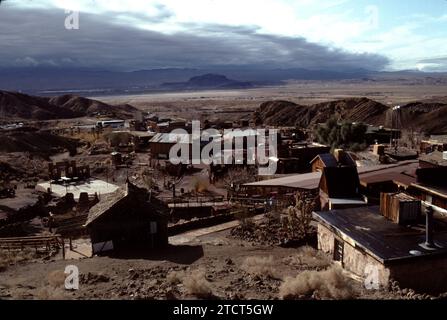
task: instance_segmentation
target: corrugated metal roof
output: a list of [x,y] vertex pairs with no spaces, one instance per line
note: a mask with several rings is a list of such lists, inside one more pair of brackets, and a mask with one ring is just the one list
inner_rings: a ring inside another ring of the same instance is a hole
[[191,135],[189,134],[175,133],[157,133],[150,141],[150,142],[161,143],[191,143]]
[[[321,172],[310,172],[312,173],[299,174],[273,179],[265,180],[257,182],[244,184],[244,186],[261,187],[267,187],[272,186],[296,188],[297,189],[305,189],[309,190],[318,189],[321,176]],[[357,170],[359,173],[360,179],[367,174],[386,177],[389,173],[394,171],[401,172],[417,168],[419,162],[415,161],[408,161],[400,164],[368,166],[362,167],[358,167]]]
[[366,167],[359,167],[358,170],[360,173],[360,180],[363,185],[376,183],[388,181],[392,181],[403,185],[407,187],[416,182],[416,176],[415,171],[418,166],[418,161],[413,161],[402,165],[394,165],[377,170],[373,170],[369,172],[364,171]]
[[314,172],[308,173],[303,174],[295,175],[274,179],[265,180],[257,182],[244,184],[244,186],[254,186],[252,187],[262,186],[266,187],[271,186],[286,187],[298,189],[306,189],[310,190],[318,188],[319,183],[322,173],[320,172]]

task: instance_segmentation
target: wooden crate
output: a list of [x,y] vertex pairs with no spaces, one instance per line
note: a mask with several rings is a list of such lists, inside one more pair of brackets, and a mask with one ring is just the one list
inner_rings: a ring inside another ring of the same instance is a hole
[[421,201],[408,195],[404,193],[381,193],[380,212],[383,216],[392,221],[399,224],[410,224],[416,222],[421,213]]

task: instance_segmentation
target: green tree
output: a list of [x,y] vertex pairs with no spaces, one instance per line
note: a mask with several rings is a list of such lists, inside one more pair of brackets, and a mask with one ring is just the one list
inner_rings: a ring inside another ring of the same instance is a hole
[[359,151],[366,148],[366,137],[367,125],[360,123],[355,123],[345,122],[339,123],[336,117],[331,117],[327,122],[317,127],[314,133],[318,142],[330,146],[333,148],[344,148]]

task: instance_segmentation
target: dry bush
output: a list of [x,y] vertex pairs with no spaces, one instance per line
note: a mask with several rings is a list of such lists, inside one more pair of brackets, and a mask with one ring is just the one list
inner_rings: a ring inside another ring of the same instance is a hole
[[286,209],[287,216],[286,219],[283,219],[283,226],[287,231],[289,235],[293,238],[300,238],[305,236],[309,234],[313,229],[311,223],[312,219],[312,213],[317,207],[317,198],[310,194],[302,194],[298,193],[294,196],[296,201],[295,206],[291,206]]
[[173,270],[167,274],[166,279],[169,284],[174,285],[181,283],[182,281],[185,277],[185,272],[181,270],[182,271],[177,271]]
[[244,231],[252,232],[256,229],[256,224],[253,219],[252,220],[253,215],[247,207],[239,206],[235,208],[237,210],[234,212],[234,216],[240,223],[240,228]]
[[126,132],[109,132],[104,134],[104,139],[109,143],[111,147],[117,147],[121,145],[127,145],[132,141],[132,137],[130,133]]
[[37,299],[42,300],[60,300],[65,299],[65,286],[64,288],[65,283],[66,275],[63,270],[54,270],[49,273],[44,284],[37,293]]
[[60,288],[56,288],[49,286],[44,286],[46,287],[42,287],[37,293],[36,296],[38,300],[61,300],[66,299],[64,289]]
[[194,191],[197,193],[202,193],[208,191],[210,184],[208,180],[204,178],[194,178],[192,182],[192,186]]
[[322,252],[315,249],[309,246],[305,246],[298,249],[298,253],[295,255],[284,259],[284,263],[293,266],[306,266],[312,268],[326,268],[331,264],[331,260]]
[[8,267],[24,261],[28,261],[37,258],[37,256],[34,250],[32,249],[26,248],[18,252],[17,250],[12,251],[0,250],[0,272],[1,272],[5,271]]
[[50,272],[47,277],[48,284],[53,287],[55,288],[59,287],[63,287],[65,283],[66,275],[63,270],[56,270],[51,272]]
[[263,276],[273,278],[278,278],[275,267],[275,263],[273,257],[274,256],[264,257],[258,257],[254,256],[252,257],[247,257],[244,261],[241,267],[243,270],[252,275]]
[[210,282],[206,278],[204,270],[195,270],[190,274],[184,277],[183,284],[189,293],[199,298],[205,299],[214,297]]
[[335,265],[323,271],[305,271],[299,274],[295,277],[287,277],[280,287],[279,296],[283,299],[304,299],[308,298],[327,299],[352,299],[355,295],[355,291],[347,278],[343,275],[340,267]]
[[99,141],[104,141],[104,139],[103,134],[99,133],[85,132],[80,132],[78,133],[74,133],[72,137],[79,140],[93,144]]

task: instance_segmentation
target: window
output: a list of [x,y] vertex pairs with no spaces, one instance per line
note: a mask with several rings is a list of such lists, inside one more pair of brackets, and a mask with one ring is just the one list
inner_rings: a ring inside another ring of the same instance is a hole
[[334,261],[336,261],[343,262],[344,246],[344,242],[336,238],[334,240]]

